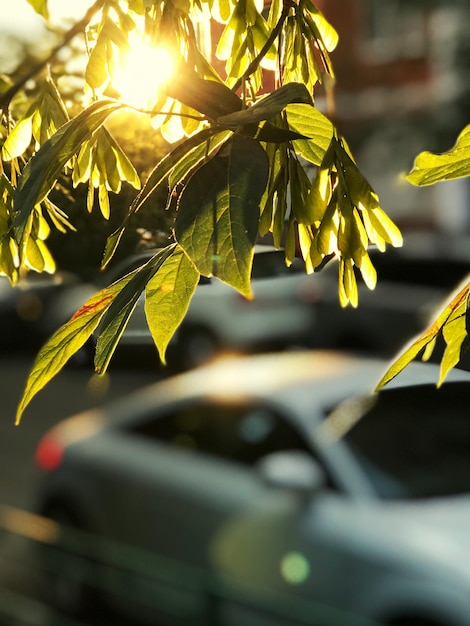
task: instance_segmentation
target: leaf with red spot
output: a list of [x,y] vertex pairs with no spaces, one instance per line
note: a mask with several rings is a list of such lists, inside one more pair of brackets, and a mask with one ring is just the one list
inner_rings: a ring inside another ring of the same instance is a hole
[[37,355],[27,380],[24,392],[17,410],[16,423],[18,424],[25,409],[37,393],[55,376],[60,372],[70,358],[84,346],[98,326],[104,314],[129,280],[128,275],[112,285],[100,291],[89,299],[72,317],[69,321],[59,328],[41,349]]

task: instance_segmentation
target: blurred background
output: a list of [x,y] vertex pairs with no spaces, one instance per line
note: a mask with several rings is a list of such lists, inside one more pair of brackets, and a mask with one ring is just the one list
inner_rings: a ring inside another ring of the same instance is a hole
[[468,206],[469,192],[469,179],[417,190],[403,181],[401,175],[411,169],[415,155],[424,150],[443,152],[453,147],[458,134],[469,121],[470,73],[470,46],[466,35],[470,18],[466,0],[393,0],[385,2],[378,0],[327,0],[318,2],[326,16],[339,32],[339,44],[332,57],[336,73],[337,122],[354,149],[354,154],[382,199],[383,205],[405,232],[412,230],[441,230],[451,233],[468,232],[469,222]]

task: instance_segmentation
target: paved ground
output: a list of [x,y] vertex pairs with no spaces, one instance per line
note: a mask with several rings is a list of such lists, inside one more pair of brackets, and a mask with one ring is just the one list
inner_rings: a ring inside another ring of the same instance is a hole
[[[34,510],[36,472],[34,461],[34,451],[42,435],[53,425],[69,415],[118,398],[128,392],[157,380],[161,375],[154,363],[148,367],[110,367],[110,373],[103,378],[95,377],[90,369],[67,368],[43,390],[35,398],[27,409],[19,426],[14,425],[15,414],[32,361],[32,355],[14,356],[0,355],[0,626],[52,626],[47,608],[38,599],[34,584],[35,572],[31,570],[31,543],[22,534],[22,516],[17,512]],[[112,622],[114,626],[125,624],[115,615]],[[67,623],[60,621],[61,626]]]

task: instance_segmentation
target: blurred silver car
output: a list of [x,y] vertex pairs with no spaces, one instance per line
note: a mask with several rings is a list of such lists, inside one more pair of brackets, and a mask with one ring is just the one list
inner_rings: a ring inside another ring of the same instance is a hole
[[[470,517],[470,373],[454,369],[441,389],[436,388],[437,371],[434,365],[413,364],[380,393],[370,392],[386,366],[381,361],[361,360],[336,353],[307,351],[224,359],[146,388],[113,405],[69,418],[49,431],[38,446],[36,458],[43,475],[39,493],[38,512],[87,533],[62,546],[62,556],[45,577],[50,598],[61,608],[77,612],[103,598],[136,619],[151,620],[171,616],[175,623],[251,626],[314,624],[337,626],[376,622],[398,625],[468,626],[470,622],[470,547],[468,528]],[[298,619],[301,606],[309,613]],[[190,576],[179,575],[189,567]]]
[[[315,278],[306,275],[303,262],[297,258],[290,268],[286,266],[284,252],[268,245],[256,245],[252,273],[253,300],[247,299],[234,289],[216,278],[202,277],[193,295],[186,315],[169,348],[169,361],[183,370],[205,362],[221,351],[252,351],[257,349],[278,348],[304,343],[313,326],[314,312],[312,305],[319,293]],[[144,293],[139,300],[120,341],[121,346],[153,346],[153,340],[148,327],[144,308],[146,299]],[[156,250],[132,256],[120,262],[104,276],[107,284],[128,273],[151,258]]]
[[58,271],[52,274],[31,272],[22,277],[14,287],[6,276],[0,276],[0,348],[5,349],[13,349],[24,348],[37,350],[57,329],[71,317],[78,307],[82,305],[93,293],[92,287],[82,281],[78,275],[65,271]]

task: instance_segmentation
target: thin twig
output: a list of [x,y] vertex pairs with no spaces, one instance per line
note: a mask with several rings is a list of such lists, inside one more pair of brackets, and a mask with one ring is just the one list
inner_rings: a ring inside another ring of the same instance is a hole
[[105,3],[106,0],[97,0],[88,10],[82,19],[76,23],[67,31],[59,44],[54,47],[47,57],[32,67],[30,71],[22,77],[8,89],[0,94],[0,109],[7,110],[13,97],[24,87],[26,83],[44,70],[51,62],[55,57],[74,37],[82,32]]

